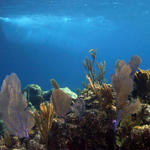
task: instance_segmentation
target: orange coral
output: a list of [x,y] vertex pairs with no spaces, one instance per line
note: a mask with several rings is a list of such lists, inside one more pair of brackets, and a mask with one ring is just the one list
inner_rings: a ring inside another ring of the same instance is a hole
[[42,141],[47,144],[48,140],[48,134],[50,130],[52,125],[53,113],[53,105],[50,103],[41,103],[40,106],[40,114],[38,113],[36,109],[35,108],[33,112],[30,113],[33,115],[33,116],[35,120],[37,126],[40,132],[42,137]]
[[98,100],[103,108],[105,108],[105,109],[109,107],[110,109],[113,105],[112,104],[113,97],[111,88],[108,84],[104,84],[104,82],[101,86],[100,84],[95,82],[93,85],[92,80],[87,74],[86,77],[92,90],[97,97]]
[[101,86],[97,83],[95,83],[97,82],[93,83],[91,77],[89,77],[86,73],[86,77],[88,81],[93,92],[94,92],[100,102],[102,96],[100,90],[101,90]]

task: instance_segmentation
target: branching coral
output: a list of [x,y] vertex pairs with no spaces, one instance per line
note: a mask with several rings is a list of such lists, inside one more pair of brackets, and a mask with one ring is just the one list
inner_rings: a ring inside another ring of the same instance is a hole
[[95,82],[94,84],[92,81],[91,76],[90,78],[87,74],[86,76],[86,80],[87,79],[92,90],[94,92],[100,102],[102,96],[100,90],[101,90],[101,86],[97,83]]
[[40,131],[42,138],[43,143],[46,143],[47,145],[48,139],[48,134],[50,130],[52,125],[53,113],[53,105],[50,103],[41,103],[40,106],[40,112],[39,114],[35,108],[33,112],[30,113],[33,115],[33,116],[35,120],[35,122],[37,126],[39,131]]
[[100,84],[101,86],[104,82],[104,77],[106,70],[106,62],[103,63],[105,64],[101,63],[96,63],[97,65],[98,71],[97,75],[94,67],[95,63],[96,55],[96,49],[92,49],[90,50],[89,51],[89,52],[92,57],[92,62],[89,58],[85,58],[83,62],[83,64],[85,68],[88,72],[87,74],[91,80],[93,84],[96,83]]
[[101,86],[104,82],[104,76],[106,72],[106,63],[104,60],[104,63],[99,62],[101,63],[97,63],[98,72],[97,76],[97,80]]
[[128,100],[127,102],[128,96],[132,90],[133,82],[131,78],[130,79],[131,68],[127,65],[126,65],[124,61],[120,61],[116,66],[115,73],[111,78],[112,83],[113,87],[117,93],[117,105],[118,109],[123,109],[121,110],[125,109],[128,104]]
[[[138,99],[135,103],[131,103],[128,101],[128,97],[133,88],[133,78],[132,80],[133,75],[135,72],[140,62],[140,58],[137,56],[133,56],[130,61],[128,65],[123,61],[118,61],[116,65],[115,72],[114,76],[113,74],[111,78],[111,79],[113,87],[115,90],[117,94],[116,102],[117,110],[117,117],[116,128],[119,123],[122,117],[127,114],[132,113],[135,113],[135,110],[138,111],[140,107],[140,102]],[[136,109],[132,109],[135,107]],[[134,112],[132,111],[134,110]]]
[[88,72],[88,75],[91,79],[93,83],[96,81],[96,77],[95,73],[94,66],[96,55],[96,50],[95,49],[91,49],[90,51],[89,49],[89,52],[92,57],[92,62],[89,58],[85,58],[83,62],[83,64],[85,68]]
[[108,108],[115,109],[115,107],[111,104],[113,103],[112,100],[113,100],[112,89],[108,84],[103,84],[101,88],[101,93],[103,98],[102,107],[104,109]]
[[98,98],[100,100],[102,96],[107,97],[107,99],[112,99],[112,92],[110,86],[108,84],[104,84],[104,82],[101,86],[99,83],[93,83],[91,78],[87,75],[86,74],[86,79],[87,79],[92,90]]
[[94,93],[96,96],[96,98],[99,102],[100,109],[106,111],[107,115],[108,118],[111,119],[113,118],[114,114],[114,113],[116,110],[116,108],[113,103],[113,95],[111,86],[108,84],[104,84],[104,83],[101,85],[97,83],[95,83],[93,84],[90,77],[87,74],[86,77],[89,83],[91,89]]
[[[83,62],[84,67],[85,67],[88,72],[88,74],[86,74],[86,79],[87,79],[92,90],[95,94],[97,97],[97,98],[99,101],[100,102],[104,93],[105,90],[107,90],[106,86],[103,85],[105,85],[104,82],[104,78],[106,67],[105,69],[106,64],[104,61],[104,64],[100,63],[97,63],[98,73],[97,75],[96,75],[94,67],[96,55],[96,49],[92,49],[88,51],[90,52],[90,54],[92,57],[92,62],[90,59],[86,58]],[[101,91],[103,91],[103,95],[102,93]],[[101,86],[102,84],[103,86],[103,87]]]
[[140,57],[139,57],[135,55],[134,57],[133,55],[128,65],[129,67],[130,65],[131,71],[130,76],[133,80],[134,79],[134,75],[139,66],[141,62],[141,61]]
[[[115,74],[111,76],[112,85],[115,90],[116,94],[116,102],[117,114],[117,118],[115,126],[115,131],[120,121],[123,117],[124,115],[129,114],[136,113],[139,109],[141,105],[140,101],[139,99],[134,102],[131,103],[128,99],[128,97],[131,92],[133,88],[133,80],[134,74],[140,62],[140,58],[137,56],[133,56],[130,61],[128,65],[123,61],[118,61],[116,65],[115,72]],[[87,75],[86,76],[86,77],[93,92],[94,92],[102,107],[105,111],[108,106],[110,107],[114,106],[112,104],[113,97],[112,90],[108,85],[103,83],[102,85],[96,82],[93,83],[91,77]]]

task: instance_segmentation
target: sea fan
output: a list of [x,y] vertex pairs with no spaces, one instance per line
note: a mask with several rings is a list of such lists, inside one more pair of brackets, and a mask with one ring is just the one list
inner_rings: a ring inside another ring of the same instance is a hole
[[[117,94],[117,99],[116,97],[117,103],[116,101],[117,107],[117,119],[115,125],[115,131],[120,121],[125,115],[135,113],[140,109],[141,105],[140,101],[138,100],[134,103],[129,102],[128,97],[131,92],[133,89],[133,75],[135,74],[136,70],[138,67],[141,61],[139,57],[137,56],[133,56],[130,61],[128,65],[123,61],[118,61],[116,65],[115,72],[112,76],[111,79],[113,88],[114,88]],[[134,108],[136,109],[133,109]]]
[[0,111],[1,117],[7,129],[9,134],[12,135],[18,136],[20,138],[25,137],[29,137],[28,132],[34,125],[34,120],[30,113],[29,112],[27,108],[26,110],[27,105],[25,97],[24,98],[21,92],[20,83],[20,82],[18,78],[15,73],[10,74],[12,75],[7,76],[3,82],[1,89],[0,96]]
[[61,117],[65,117],[65,115],[69,112],[70,108],[71,101],[71,97],[69,96],[60,89],[55,89],[52,93],[51,99],[54,107],[54,109],[57,115]]

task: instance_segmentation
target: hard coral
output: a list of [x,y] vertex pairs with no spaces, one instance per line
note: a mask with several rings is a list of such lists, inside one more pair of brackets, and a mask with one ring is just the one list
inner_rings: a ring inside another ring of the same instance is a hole
[[134,80],[135,84],[133,94],[135,97],[139,96],[141,98],[142,102],[150,104],[150,99],[149,101],[150,97],[150,70],[144,70],[138,69],[138,72],[135,73]]
[[144,125],[142,126],[135,126],[131,131],[130,135],[124,144],[122,148],[124,149],[122,150],[136,150],[134,149],[139,150],[150,150],[150,125]]
[[43,97],[43,92],[40,86],[36,84],[30,84],[26,86],[23,90],[24,91],[22,91],[24,96],[25,96],[29,103],[30,101],[34,107],[39,108],[40,103],[44,100]]
[[[143,134],[143,130],[141,129],[145,128],[146,129],[149,125],[150,127],[150,105],[146,104],[142,104],[141,107],[140,111],[138,113],[128,116],[130,115],[126,116],[123,120],[122,119],[116,133],[116,143],[118,147],[122,150],[132,150],[136,149],[138,150],[143,149],[145,150],[147,148],[146,145],[147,140],[143,141],[141,141]],[[140,146],[144,144],[145,142],[145,148],[139,148]],[[138,147],[136,147],[137,143],[141,143],[142,144]],[[145,135],[144,139],[145,137],[149,138],[149,134]]]
[[112,109],[113,106],[114,108],[113,103],[113,93],[112,88],[110,84],[104,84],[104,83],[101,85],[97,83],[92,83],[92,82],[91,78],[87,75],[86,76],[87,80],[89,81],[89,85],[93,93],[95,94],[96,98],[99,102],[99,104],[100,108],[106,111],[109,107],[110,108]]
[[83,114],[82,119],[79,119],[74,113],[66,115],[66,122],[65,122],[60,119],[56,119],[53,123],[51,133],[50,131],[51,138],[49,142],[49,149],[58,150],[63,149],[63,150],[67,149],[72,150],[97,150],[101,148],[107,148],[112,150],[113,148],[113,130],[111,126],[111,121],[107,119],[107,115],[102,111],[100,111],[96,109],[92,109],[87,111]]

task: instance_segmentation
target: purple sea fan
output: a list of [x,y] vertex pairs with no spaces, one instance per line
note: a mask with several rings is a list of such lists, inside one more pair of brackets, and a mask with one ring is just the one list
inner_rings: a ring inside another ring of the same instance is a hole
[[23,96],[21,92],[20,84],[20,80],[18,78],[15,73],[10,74],[12,75],[7,76],[3,82],[1,89],[0,96],[0,112],[2,120],[3,120],[9,134],[12,135],[18,136],[19,138],[28,137],[28,132],[34,125],[34,120],[28,109],[24,109],[27,107],[26,99]]

